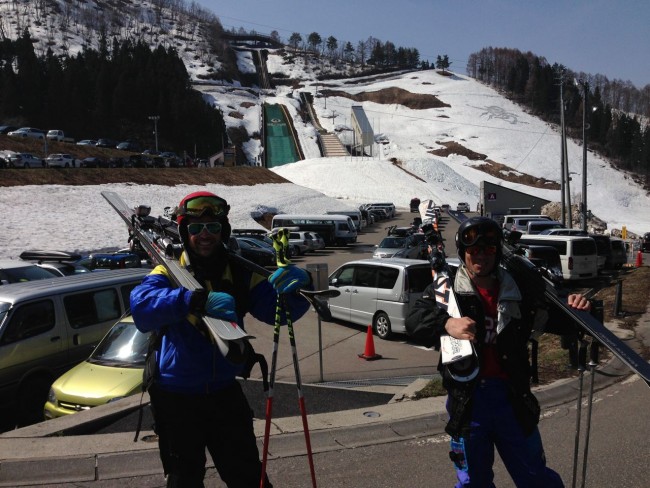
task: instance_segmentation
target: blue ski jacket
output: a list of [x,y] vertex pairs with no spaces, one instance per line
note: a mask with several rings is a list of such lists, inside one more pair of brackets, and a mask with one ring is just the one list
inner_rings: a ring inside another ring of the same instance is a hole
[[[158,372],[154,380],[157,387],[167,391],[189,394],[212,393],[223,389],[235,382],[235,377],[243,372],[245,365],[233,363],[222,355],[217,345],[212,343],[208,337],[192,324],[198,319],[190,313],[190,300],[192,292],[182,287],[174,287],[163,266],[158,266],[132,290],[130,297],[132,315],[137,328],[143,332],[156,332],[163,335],[156,359]],[[266,278],[229,262],[223,273],[219,289],[214,289],[209,281],[204,284],[209,291],[226,291],[235,297],[239,326],[243,328],[243,317],[247,312],[260,321],[271,325],[275,323],[276,292]],[[293,322],[309,310],[309,302],[296,294],[292,294],[286,298]]]

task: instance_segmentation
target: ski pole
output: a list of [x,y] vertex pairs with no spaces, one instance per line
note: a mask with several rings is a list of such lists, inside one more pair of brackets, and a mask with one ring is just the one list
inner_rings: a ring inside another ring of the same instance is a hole
[[260,488],[265,488],[265,483],[270,435],[270,430],[272,415],[272,409],[274,390],[275,377],[276,373],[281,322],[279,302],[276,305],[273,340],[271,371],[269,377],[269,386],[267,394],[267,399],[265,417],[265,425],[263,447],[262,463],[260,483]]
[[595,382],[596,368],[598,364],[599,344],[593,337],[592,339],[590,350],[590,360],[589,364],[590,372],[590,387],[587,414],[586,424],[585,443],[583,456],[582,477],[581,487],[584,488],[586,482],[587,464],[589,445],[590,428],[591,422],[591,417],[593,406],[594,382]]
[[572,480],[572,488],[576,488],[577,474],[577,468],[580,436],[581,418],[581,412],[583,388],[584,371],[586,367],[586,352],[587,342],[581,336],[578,357],[579,385],[577,401],[577,407],[576,428],[574,449]]
[[279,295],[278,298],[280,305],[284,310],[287,325],[291,348],[297,388],[304,433],[312,483],[313,488],[317,488],[311,443],[304,398],[301,387],[301,380],[297,350],[292,319],[291,321],[290,311],[287,305],[285,297]]

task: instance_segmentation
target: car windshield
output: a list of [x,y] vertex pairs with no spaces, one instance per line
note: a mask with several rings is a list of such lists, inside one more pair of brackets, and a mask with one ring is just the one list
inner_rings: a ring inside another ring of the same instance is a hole
[[378,247],[381,248],[399,248],[404,247],[406,239],[398,237],[387,237],[382,240]]
[[7,282],[12,283],[52,278],[54,274],[35,265],[33,266],[22,266],[14,268],[10,268],[0,269],[0,279]]
[[93,351],[88,361],[95,364],[118,365],[122,367],[144,367],[150,334],[138,331],[133,322],[127,322],[125,321],[116,323],[109,332]]

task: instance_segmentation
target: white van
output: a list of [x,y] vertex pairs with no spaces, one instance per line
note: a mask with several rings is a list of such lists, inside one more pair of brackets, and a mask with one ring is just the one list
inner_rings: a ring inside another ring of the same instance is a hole
[[305,214],[278,214],[273,217],[272,222],[272,229],[280,227],[303,231],[312,231],[316,232],[323,237],[327,245],[345,245],[356,242],[357,238],[357,233],[355,225],[349,215],[333,215],[323,214],[319,215]]
[[43,419],[43,409],[50,386],[54,380],[66,371],[89,356],[93,349],[117,320],[129,309],[129,293],[150,270],[141,268],[132,268],[79,274],[0,286],[0,407],[14,408],[20,415],[19,422],[29,424]]
[[539,235],[526,235],[522,236],[519,242],[522,244],[551,246],[556,248],[560,256],[562,267],[562,272],[564,280],[577,280],[593,278],[597,276],[598,272],[598,258],[596,242],[590,237],[586,236],[573,236]]
[[329,307],[332,317],[361,325],[371,324],[376,335],[383,339],[388,339],[395,333],[406,333],[405,320],[416,300],[421,297],[424,290],[432,281],[431,265],[429,261],[399,258],[374,259],[370,258],[346,263],[333,272],[329,278],[329,289],[341,291],[340,296],[328,299]]
[[[534,220],[538,220],[542,219],[551,220],[549,216],[538,214],[539,215],[531,214],[513,214],[509,215],[505,215],[502,225],[504,229],[511,231],[516,230],[520,232],[526,232],[526,226],[529,221]],[[524,227],[518,228],[514,228],[515,219],[524,219],[519,222],[519,225]]]
[[329,215],[345,215],[349,216],[352,220],[358,233],[364,228],[363,224],[361,212],[360,210],[342,210],[340,211],[327,211],[326,213]]

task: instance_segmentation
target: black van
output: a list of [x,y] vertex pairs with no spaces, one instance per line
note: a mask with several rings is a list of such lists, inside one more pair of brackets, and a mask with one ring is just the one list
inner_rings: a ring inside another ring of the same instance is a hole
[[649,252],[650,250],[650,233],[645,233],[642,238],[641,249],[642,252]]

